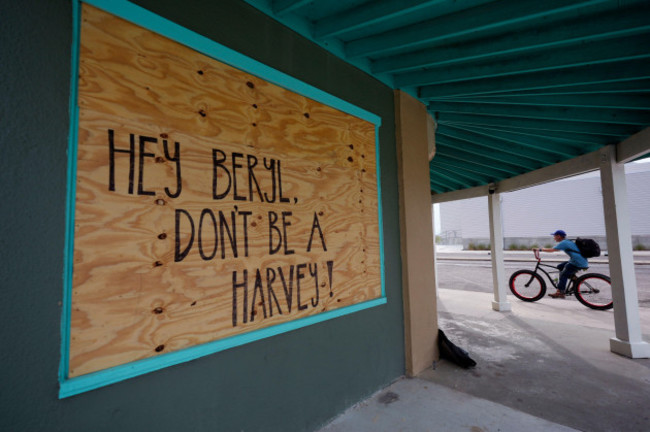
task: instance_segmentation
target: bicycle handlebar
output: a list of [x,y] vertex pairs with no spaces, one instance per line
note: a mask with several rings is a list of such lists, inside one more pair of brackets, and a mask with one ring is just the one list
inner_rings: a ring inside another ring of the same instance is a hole
[[536,249],[532,252],[534,252],[535,258],[538,260],[536,261],[541,261],[540,254],[540,250],[538,249]]

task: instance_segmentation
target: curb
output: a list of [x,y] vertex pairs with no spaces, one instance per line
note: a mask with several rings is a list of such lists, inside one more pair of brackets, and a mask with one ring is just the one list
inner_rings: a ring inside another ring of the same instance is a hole
[[[450,257],[437,257],[436,260],[439,261],[491,261],[490,257]],[[528,258],[504,257],[504,262],[536,262],[535,259]],[[589,260],[589,264],[608,264],[610,260],[606,260],[600,259],[596,260]],[[568,259],[550,258],[542,260],[542,262],[556,262],[558,263],[566,261]],[[634,263],[636,265],[650,265],[650,261],[639,261],[635,260]]]

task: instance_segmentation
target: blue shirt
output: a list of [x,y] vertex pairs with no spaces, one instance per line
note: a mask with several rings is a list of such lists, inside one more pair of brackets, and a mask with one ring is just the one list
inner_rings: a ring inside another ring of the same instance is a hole
[[588,268],[588,263],[587,259],[582,256],[578,248],[574,242],[570,240],[565,239],[555,245],[553,249],[563,251],[570,257],[569,263],[579,268]]

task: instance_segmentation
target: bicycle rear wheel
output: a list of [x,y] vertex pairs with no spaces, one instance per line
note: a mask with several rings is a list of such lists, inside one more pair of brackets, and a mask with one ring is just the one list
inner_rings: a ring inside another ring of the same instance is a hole
[[543,279],[536,273],[530,270],[520,270],[513,273],[509,281],[509,288],[514,295],[521,300],[531,302],[541,299],[546,294],[546,285]]
[[601,274],[591,273],[580,277],[575,283],[575,296],[582,304],[590,308],[598,310],[604,310],[611,309],[613,305],[611,282],[608,276]]

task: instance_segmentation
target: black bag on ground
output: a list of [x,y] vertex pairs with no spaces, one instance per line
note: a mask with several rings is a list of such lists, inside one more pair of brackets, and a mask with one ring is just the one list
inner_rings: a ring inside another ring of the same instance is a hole
[[597,242],[592,239],[580,238],[579,237],[574,241],[579,250],[581,255],[585,258],[589,258],[596,257],[600,256],[601,251],[599,246]]
[[468,368],[476,366],[476,362],[472,359],[471,359],[466,351],[452,343],[446,336],[443,331],[439,329],[438,334],[438,346],[441,358],[446,359],[464,368]]

